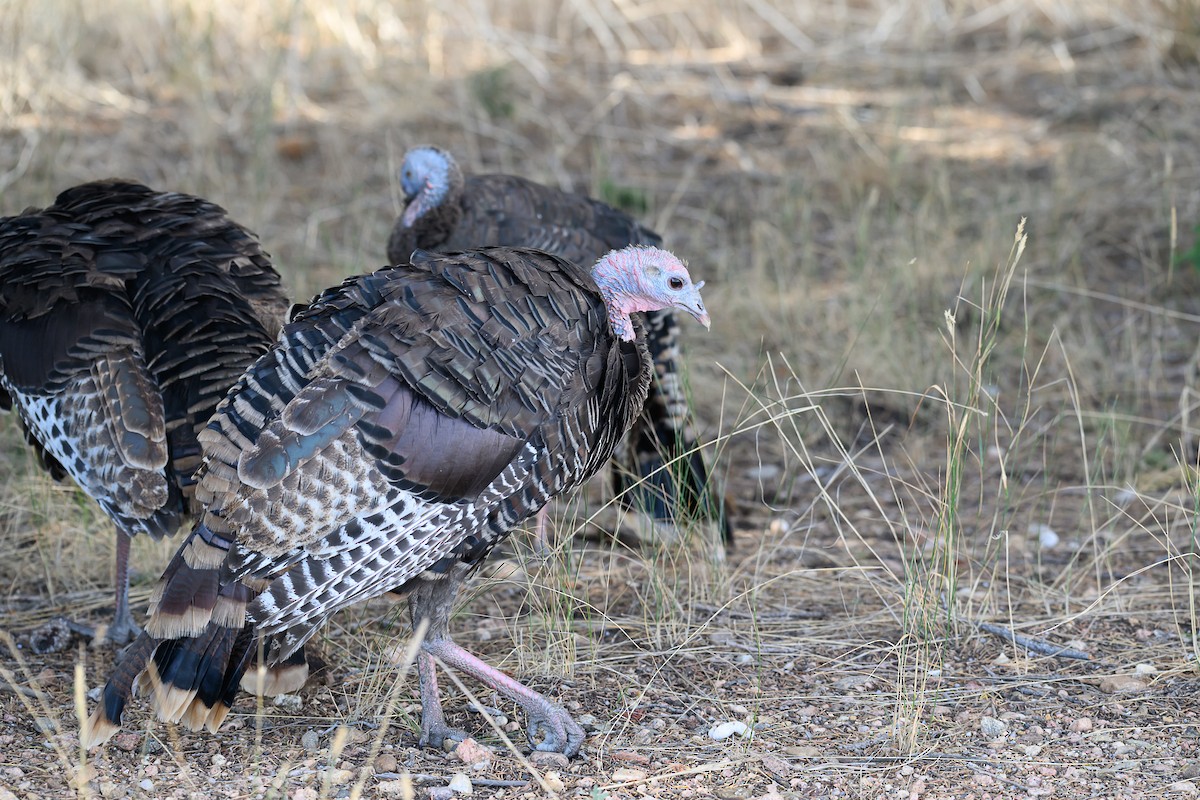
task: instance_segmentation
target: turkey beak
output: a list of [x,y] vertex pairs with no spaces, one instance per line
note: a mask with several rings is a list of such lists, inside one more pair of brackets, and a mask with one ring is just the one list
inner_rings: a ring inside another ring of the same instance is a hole
[[710,329],[710,318],[699,292],[704,285],[704,281],[700,281],[692,287],[685,297],[679,299],[677,306],[691,315],[707,329]]

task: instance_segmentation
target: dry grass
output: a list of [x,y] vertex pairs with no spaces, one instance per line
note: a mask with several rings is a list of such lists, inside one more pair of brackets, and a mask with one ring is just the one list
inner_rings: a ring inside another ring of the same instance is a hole
[[[478,583],[457,624],[462,643],[597,718],[586,754],[561,774],[569,796],[864,796],[1127,796],[1187,789],[1196,757],[1195,656],[1196,383],[1200,272],[1175,256],[1190,251],[1200,217],[1200,87],[1196,0],[1038,0],[649,2],[311,2],[14,2],[0,4],[0,212],[45,204],[66,185],[115,174],[213,198],[258,232],[298,297],[379,263],[398,199],[392,167],[407,145],[435,140],[478,170],[506,171],[636,204],[709,286],[713,333],[688,332],[692,390],[721,472],[739,501],[739,549],[723,561],[700,534],[686,546],[649,551],[571,541],[545,564],[517,551],[500,577]],[[413,746],[414,693],[388,656],[406,639],[393,609],[374,604],[339,617],[321,639],[329,676],[306,689],[299,712],[244,704],[219,736],[184,734],[131,711],[128,742],[84,761],[75,734],[76,663],[88,688],[101,684],[110,653],[0,657],[13,682],[45,691],[36,697],[0,690],[0,797],[68,793],[319,797],[401,790],[372,773],[376,753],[395,756],[398,772],[452,775],[455,765]],[[110,527],[90,503],[41,477],[9,420],[0,427],[0,580],[7,628],[18,634],[56,612],[98,612],[108,602]],[[981,620],[1091,653],[1085,662],[1038,656],[976,631]],[[138,589],[143,600],[171,546],[137,543]],[[559,528],[570,530],[602,503],[598,491],[559,508]],[[712,724],[744,717],[757,726],[754,739],[713,742]],[[528,778],[518,758],[501,755],[486,778]],[[452,698],[453,715],[496,744],[496,734]],[[1019,258],[1009,252],[1022,219],[1027,239]]]

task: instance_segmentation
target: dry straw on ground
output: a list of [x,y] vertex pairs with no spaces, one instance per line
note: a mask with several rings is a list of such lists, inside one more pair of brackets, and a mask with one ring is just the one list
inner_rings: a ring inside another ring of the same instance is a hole
[[[738,502],[739,547],[723,560],[703,533],[661,550],[568,539],[547,563],[526,556],[518,534],[511,559],[479,579],[456,624],[464,642],[594,719],[585,755],[567,766],[527,766],[463,700],[449,701],[452,717],[498,749],[475,796],[660,797],[1121,797],[1197,794],[1194,537],[1200,263],[1187,259],[1200,218],[1200,8],[1194,0],[945,0],[468,2],[131,0],[106,3],[0,2],[0,214],[47,203],[62,187],[115,174],[210,197],[259,232],[298,297],[379,263],[397,203],[396,156],[413,142],[439,142],[475,169],[514,172],[632,206],[709,282],[713,333],[687,335],[691,386],[715,461]],[[414,686],[395,679],[406,630],[394,609],[377,603],[338,617],[319,640],[328,671],[286,708],[243,702],[220,735],[194,735],[155,723],[135,704],[124,737],[97,755],[78,752],[77,693],[100,685],[113,656],[102,649],[34,657],[19,636],[55,613],[98,614],[108,600],[111,528],[90,502],[41,476],[9,418],[0,425],[0,625],[18,638],[0,649],[0,796],[374,797],[445,784],[463,765],[414,747]],[[135,597],[144,600],[171,547],[138,542]],[[601,487],[556,511],[560,530],[571,531],[604,501]],[[982,630],[981,625],[1084,652],[1088,661],[1047,655]],[[716,741],[708,733],[722,722],[747,722],[754,736]]]

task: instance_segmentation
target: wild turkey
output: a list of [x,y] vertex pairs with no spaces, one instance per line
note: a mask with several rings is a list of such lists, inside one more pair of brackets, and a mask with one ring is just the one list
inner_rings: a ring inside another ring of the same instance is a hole
[[128,606],[128,557],[130,537],[141,532],[157,538],[174,532],[188,512],[201,453],[196,437],[229,387],[269,346],[288,309],[279,278],[251,232],[231,221],[219,206],[186,194],[157,192],[136,183],[114,179],[84,184],[62,192],[51,207],[0,219],[0,408],[15,408],[26,437],[55,479],[70,476],[117,525],[116,610],[106,636],[120,644],[138,632]]
[[630,312],[667,307],[682,309],[707,326],[708,315],[684,265],[666,251],[631,247],[602,258],[591,272],[536,249],[492,248],[453,254],[414,253],[409,263],[351,279],[318,297],[285,327],[276,345],[233,388],[202,435],[205,457],[196,494],[207,510],[168,567],[152,602],[153,612],[144,633],[115,668],[88,725],[88,746],[103,743],[115,732],[139,672],[162,719],[216,731],[227,713],[248,660],[261,649],[270,663],[287,657],[340,608],[389,592],[408,596],[415,630],[428,621],[418,662],[422,704],[421,745],[463,736],[445,725],[434,672],[435,657],[485,683],[528,710],[531,745],[568,754],[578,752],[584,732],[561,707],[480,661],[449,639],[448,618],[461,581],[515,525],[601,468],[639,411],[648,390],[651,367],[640,327]]
[[[416,248],[446,251],[492,245],[535,247],[587,266],[611,250],[634,244],[661,246],[661,237],[619,210],[585,196],[559,191],[516,176],[496,174],[465,177],[450,153],[434,146],[409,149],[401,166],[400,179],[407,205],[390,234],[387,251],[390,263],[403,263]],[[670,309],[645,314],[648,346],[656,371],[643,412],[619,448],[611,472],[612,485],[623,507],[645,513],[658,523],[676,527],[683,520],[715,519],[727,544],[732,544],[732,530],[726,514],[723,493],[714,485],[692,429],[692,416],[680,375],[679,324]],[[544,537],[544,518],[539,517],[538,538]]]

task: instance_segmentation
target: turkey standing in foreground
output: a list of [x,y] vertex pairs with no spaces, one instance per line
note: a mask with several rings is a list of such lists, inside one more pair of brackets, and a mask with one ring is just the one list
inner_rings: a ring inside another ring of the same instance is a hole
[[288,308],[279,278],[252,233],[230,220],[219,206],[186,194],[157,192],[136,183],[113,179],[80,185],[62,192],[51,207],[0,219],[0,408],[16,409],[23,431],[47,470],[58,480],[69,475],[117,525],[116,610],[106,637],[121,644],[139,632],[128,607],[128,558],[130,537],[141,532],[157,538],[175,531],[188,511],[201,454],[197,435],[229,387],[268,348]]
[[[415,249],[453,250],[494,245],[535,247],[582,265],[590,265],[608,251],[633,244],[661,246],[661,237],[628,215],[592,198],[553,189],[516,176],[496,174],[465,177],[449,152],[429,145],[407,151],[399,175],[407,206],[390,234],[387,251],[390,263],[404,263]],[[624,507],[648,514],[655,523],[676,526],[682,521],[715,519],[726,544],[732,544],[732,530],[726,514],[723,493],[714,487],[691,425],[692,417],[680,375],[679,326],[671,309],[645,313],[646,338],[655,373],[643,411],[620,446],[611,472],[614,491]],[[538,515],[538,540],[545,545],[545,515]]]
[[659,308],[679,308],[708,326],[708,315],[683,263],[657,248],[633,247],[605,255],[591,271],[537,250],[501,248],[440,255],[417,251],[407,264],[350,279],[320,296],[285,327],[278,342],[233,387],[202,436],[205,457],[196,494],[207,510],[162,576],[145,632],[115,667],[86,731],[88,747],[103,743],[115,732],[139,672],[162,719],[216,731],[227,713],[248,660],[261,649],[269,663],[286,658],[338,609],[390,592],[408,596],[414,629],[428,623],[418,658],[422,711],[420,743],[435,745],[464,734],[446,727],[437,690],[434,658],[473,676],[526,709],[531,746],[572,755],[580,749],[584,732],[560,706],[482,662],[450,640],[447,622],[462,579],[511,528],[599,470],[642,408],[652,369],[639,324],[629,314]]

